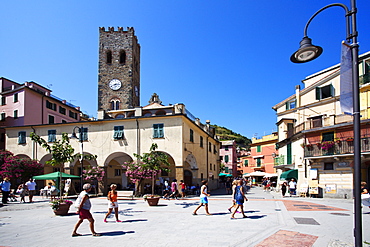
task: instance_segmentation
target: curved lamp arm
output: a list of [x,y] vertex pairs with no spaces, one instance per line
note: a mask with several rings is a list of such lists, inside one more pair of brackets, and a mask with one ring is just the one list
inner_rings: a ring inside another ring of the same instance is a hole
[[[346,24],[346,30],[347,34],[346,38],[348,42],[355,37],[357,37],[357,32],[355,31],[351,35],[351,16],[354,25],[355,21],[355,16],[356,10],[350,12],[346,5],[339,3],[334,3],[325,6],[312,15],[310,19],[307,22],[304,29],[304,36],[300,43],[300,47],[290,58],[291,61],[295,63],[303,63],[311,61],[318,57],[322,54],[323,50],[320,46],[314,46],[311,39],[307,35],[308,26],[315,17],[324,10],[336,6],[341,7],[345,10]],[[353,26],[353,30],[355,30],[356,26]]]

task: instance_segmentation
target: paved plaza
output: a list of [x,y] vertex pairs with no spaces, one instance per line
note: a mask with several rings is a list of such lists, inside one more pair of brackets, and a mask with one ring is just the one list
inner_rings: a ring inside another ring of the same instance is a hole
[[[107,211],[107,201],[105,197],[92,198],[92,214],[96,221],[95,225],[96,231],[103,235],[99,237],[93,237],[89,230],[88,221],[83,222],[78,231],[84,236],[79,237],[71,237],[72,230],[78,218],[72,205],[68,216],[55,216],[48,204],[47,198],[36,197],[35,203],[25,203],[13,202],[0,208],[0,246],[64,246],[186,246],[315,246],[320,247],[333,246],[353,246],[353,200],[292,197],[282,198],[278,192],[266,192],[259,188],[252,188],[248,195],[249,201],[244,204],[247,218],[242,218],[241,214],[236,214],[237,220],[230,220],[230,214],[227,210],[231,203],[231,196],[222,194],[220,190],[212,192],[209,201],[209,209],[213,216],[206,216],[203,208],[199,209],[198,215],[193,216],[192,212],[199,203],[197,197],[170,201],[161,199],[158,206],[150,206],[140,198],[132,200],[119,200],[120,218],[122,223],[116,223],[113,216],[108,219],[108,223],[103,222],[104,216]],[[363,225],[368,226],[370,222],[370,209],[363,207]],[[364,226],[363,241],[370,241],[370,231]]]

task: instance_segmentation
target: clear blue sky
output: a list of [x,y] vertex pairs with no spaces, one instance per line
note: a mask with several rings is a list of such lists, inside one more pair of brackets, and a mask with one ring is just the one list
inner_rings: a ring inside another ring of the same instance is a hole
[[[81,107],[84,113],[96,116],[97,106],[98,44],[99,27],[134,27],[141,46],[141,106],[146,105],[152,93],[157,93],[165,105],[183,102],[189,111],[204,123],[208,119],[214,124],[226,127],[247,137],[260,136],[276,131],[276,115],[272,107],[294,93],[295,88],[306,76],[339,63],[341,42],[346,37],[344,11],[338,7],[327,9],[316,17],[309,27],[308,36],[313,39],[313,44],[322,46],[325,50],[321,57],[307,64],[292,64],[289,59],[292,53],[296,51],[303,36],[303,29],[309,17],[326,4],[338,2],[350,5],[350,0],[280,0],[258,1],[236,0],[126,0],[32,1],[19,0],[1,2],[2,16],[0,23],[0,76],[19,82],[34,81],[51,88],[55,95]],[[359,0],[357,4],[360,54],[370,50],[370,0]]]

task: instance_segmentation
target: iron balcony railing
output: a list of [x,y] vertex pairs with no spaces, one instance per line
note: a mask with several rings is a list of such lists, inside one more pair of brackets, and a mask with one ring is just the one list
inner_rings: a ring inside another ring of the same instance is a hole
[[[351,154],[355,151],[354,150],[353,140],[349,139],[350,140],[338,141],[333,141],[333,143],[329,145],[320,143],[317,144],[307,145],[304,146],[304,157],[314,157],[332,155],[347,154]],[[369,152],[370,150],[370,138],[366,137],[361,139],[361,152]]]

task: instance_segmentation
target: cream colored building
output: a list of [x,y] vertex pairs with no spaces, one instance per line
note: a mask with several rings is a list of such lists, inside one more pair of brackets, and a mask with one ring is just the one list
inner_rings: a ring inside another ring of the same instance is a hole
[[[296,93],[273,107],[277,115],[279,156],[275,160],[275,167],[280,175],[295,169],[298,169],[298,188],[303,190],[307,187],[312,187],[311,192],[316,193],[325,197],[348,197],[352,196],[353,173],[351,165],[353,158],[353,146],[347,138],[353,137],[353,124],[352,116],[344,114],[341,110],[340,99],[340,64],[331,67],[309,76],[303,81],[304,87],[296,86]],[[370,177],[370,148],[368,144],[370,118],[368,113],[370,108],[369,97],[370,51],[359,56],[361,114],[362,162],[362,180],[369,183]]]
[[[124,171],[121,166],[126,161],[135,160],[134,153],[141,154],[148,152],[152,143],[158,143],[158,150],[167,154],[171,165],[169,174],[162,174],[162,178],[171,181],[175,178],[179,180],[184,180],[186,184],[191,185],[201,184],[201,180],[208,179],[210,189],[216,188],[218,184],[220,143],[215,137],[215,130],[208,124],[203,124],[189,113],[183,104],[164,106],[155,100],[146,106],[108,112],[104,112],[114,118],[82,122],[27,126],[6,128],[6,145],[8,150],[21,157],[27,157],[39,160],[43,165],[51,157],[45,150],[30,139],[30,133],[34,132],[47,140],[60,139],[63,132],[71,134],[76,127],[83,129],[83,153],[97,155],[96,161],[84,160],[83,167],[97,165],[105,168],[106,176],[101,191],[106,192],[107,186],[113,183],[119,183],[124,189],[128,182]],[[65,172],[80,176],[81,168],[80,161],[64,164]],[[81,143],[77,140],[70,139],[70,143],[77,152],[81,152]],[[45,166],[45,173],[53,172],[53,167]],[[26,139],[19,138],[25,134]]]

